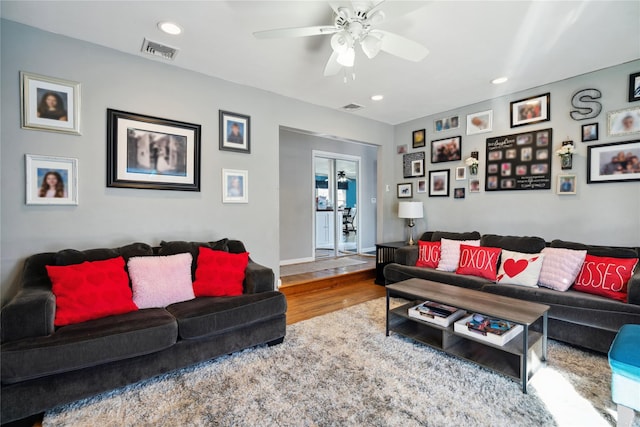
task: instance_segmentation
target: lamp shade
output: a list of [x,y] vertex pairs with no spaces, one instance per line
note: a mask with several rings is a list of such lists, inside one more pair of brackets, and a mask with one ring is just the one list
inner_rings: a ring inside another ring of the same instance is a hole
[[423,202],[399,202],[398,215],[399,218],[411,218],[409,219],[423,218]]

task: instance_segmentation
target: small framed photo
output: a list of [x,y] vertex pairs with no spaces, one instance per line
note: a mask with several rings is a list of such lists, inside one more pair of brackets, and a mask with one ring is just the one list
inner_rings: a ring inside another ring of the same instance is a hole
[[223,203],[248,203],[248,171],[244,170],[240,170],[222,169],[222,185]]
[[634,73],[629,76],[629,88],[628,101],[631,102],[640,101],[640,72]]
[[20,71],[21,115],[21,127],[27,129],[57,132],[80,135],[80,83]]
[[634,107],[621,110],[613,111],[608,113],[608,132],[610,136],[622,136],[631,134],[640,133],[640,107]]
[[417,193],[426,193],[426,180],[418,180],[417,185]]
[[594,141],[598,140],[598,123],[591,123],[593,124],[588,124],[582,125],[582,142],[587,142]]
[[461,136],[455,136],[455,137],[431,141],[431,163],[436,163],[461,160]]
[[444,170],[429,171],[429,197],[449,197],[449,181],[450,169]]
[[465,188],[463,187],[459,187],[461,188],[455,188],[454,191],[454,199],[464,199],[465,197]]
[[434,123],[434,128],[435,132],[439,132],[446,131],[452,129],[457,129],[459,126],[459,116],[450,116],[452,117],[447,117],[435,120]]
[[412,146],[414,149],[424,147],[426,143],[426,129],[423,129],[419,130],[413,131],[412,136]]
[[484,133],[492,131],[493,110],[484,111],[467,115],[467,129],[466,134],[471,135]]
[[550,92],[542,95],[527,98],[516,101],[510,102],[511,118],[511,128],[542,122],[550,120]]
[[412,183],[399,183],[401,184],[397,184],[397,198],[412,198],[413,196],[413,191]]
[[412,160],[411,163],[411,177],[423,177],[425,176],[424,165],[424,159],[420,159],[416,160]]
[[230,112],[219,110],[219,150],[230,151],[245,153],[250,153],[250,116]]
[[640,181],[640,140],[633,141],[587,146],[587,183],[597,183],[631,181]]
[[397,154],[405,154],[408,152],[408,148],[407,144],[397,145]]
[[456,180],[465,180],[466,178],[466,167],[462,166],[456,168]]
[[469,182],[469,192],[471,193],[475,193],[480,192],[480,183],[479,179],[470,179]]
[[26,162],[26,205],[78,205],[78,160],[74,158],[69,158],[33,155],[28,154],[25,156]]
[[566,175],[562,174],[557,176],[557,194],[562,195],[569,195],[576,194],[576,175]]

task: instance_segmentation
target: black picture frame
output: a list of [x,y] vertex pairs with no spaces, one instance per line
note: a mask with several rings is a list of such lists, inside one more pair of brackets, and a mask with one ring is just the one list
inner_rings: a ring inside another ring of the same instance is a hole
[[226,151],[238,152],[247,154],[251,153],[251,139],[250,116],[242,114],[219,110],[219,150]]
[[[511,128],[538,123],[550,120],[550,93],[534,96],[514,101],[510,103],[510,126]],[[528,117],[530,112],[531,117]]]
[[455,136],[453,137],[445,138],[431,141],[431,163],[437,163],[461,160],[461,136]]
[[412,198],[413,196],[413,184],[411,183],[400,183],[398,184],[397,185],[397,198],[401,199],[402,198]]
[[449,197],[450,169],[440,170],[429,171],[429,197]]
[[161,190],[200,191],[201,135],[201,125],[111,109],[107,109],[107,187],[146,189]]
[[426,129],[419,129],[421,130],[416,130],[412,132],[412,148],[418,148],[425,147],[426,143]]
[[595,141],[599,139],[599,132],[598,123],[592,123],[588,124],[582,125],[581,130],[581,142],[588,142]]
[[[638,166],[640,163],[633,161],[629,158],[629,154],[633,157],[640,159],[640,140],[635,140],[631,141],[619,142],[587,146],[587,184],[604,183],[610,183],[634,181],[640,181],[640,170]],[[625,158],[614,162],[614,158],[622,154]],[[630,167],[629,165],[630,160],[632,162]]]
[[629,76],[629,84],[628,101],[631,102],[640,101],[640,72],[634,73]]

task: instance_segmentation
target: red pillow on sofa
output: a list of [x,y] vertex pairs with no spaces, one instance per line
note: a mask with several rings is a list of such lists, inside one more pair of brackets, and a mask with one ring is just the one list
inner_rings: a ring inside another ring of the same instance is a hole
[[440,260],[440,251],[441,245],[440,241],[434,242],[422,241],[418,241],[419,251],[419,255],[415,266],[422,267],[436,268]]
[[456,271],[457,274],[470,275],[482,277],[495,281],[497,276],[497,265],[499,257],[501,253],[501,248],[487,247],[480,247],[464,245],[460,245],[460,258],[458,267]]
[[600,257],[587,254],[585,260],[573,286],[574,290],[610,298],[624,302],[627,302],[627,284],[633,273],[634,268],[638,262],[638,258],[622,258]]
[[243,283],[245,276],[245,271],[248,264],[249,253],[247,252],[237,254],[213,250],[205,247],[200,247],[195,275],[196,279],[193,283],[193,289],[196,297],[205,296],[235,296],[243,294]]
[[52,283],[52,290],[56,298],[55,326],[63,326],[108,316],[127,313],[138,309],[132,299],[132,292],[129,286],[129,279],[124,267],[125,263],[123,256],[111,259],[64,266],[45,266]]

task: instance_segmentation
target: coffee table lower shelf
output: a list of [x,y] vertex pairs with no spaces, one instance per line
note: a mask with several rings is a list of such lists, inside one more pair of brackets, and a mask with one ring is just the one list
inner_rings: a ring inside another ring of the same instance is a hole
[[[528,350],[526,355],[523,354],[522,339],[522,332],[502,346],[497,345],[455,332],[453,324],[445,327],[419,320],[408,316],[407,310],[421,302],[415,301],[396,308],[389,311],[389,330],[401,335],[449,354],[477,364],[498,373],[505,375],[522,383],[526,375],[525,385],[541,365],[544,359],[543,352],[543,334],[532,331],[528,331]],[[523,357],[528,357],[525,365]],[[526,366],[526,374],[522,370]],[[522,391],[526,393],[526,388]]]

